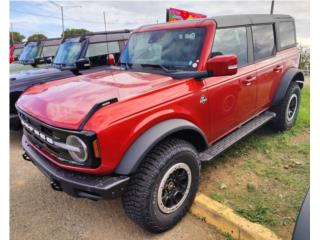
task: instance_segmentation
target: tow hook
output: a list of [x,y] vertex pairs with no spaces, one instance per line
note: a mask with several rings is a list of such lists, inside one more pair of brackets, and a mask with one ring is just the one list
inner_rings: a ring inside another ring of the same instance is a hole
[[59,183],[55,182],[56,181],[51,181],[51,186],[53,190],[58,191],[62,191],[62,189]]
[[31,160],[28,154],[24,152],[22,155],[23,159],[27,161],[31,161]]

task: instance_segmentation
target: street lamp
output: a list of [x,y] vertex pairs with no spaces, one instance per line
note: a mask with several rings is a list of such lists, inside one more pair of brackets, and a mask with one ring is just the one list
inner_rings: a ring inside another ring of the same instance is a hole
[[77,7],[81,8],[83,6],[64,6],[59,4],[54,1],[50,0],[48,0],[49,2],[59,8],[61,12],[62,26],[62,38],[64,38],[64,7],[68,7],[70,8]]

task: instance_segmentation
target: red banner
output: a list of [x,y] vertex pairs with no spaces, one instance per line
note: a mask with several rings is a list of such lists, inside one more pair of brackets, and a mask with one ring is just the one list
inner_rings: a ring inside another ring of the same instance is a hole
[[199,18],[206,18],[207,16],[202,14],[196,13],[191,12],[183,10],[173,8],[169,8],[168,10],[167,8],[167,22],[172,22],[176,21],[192,19]]

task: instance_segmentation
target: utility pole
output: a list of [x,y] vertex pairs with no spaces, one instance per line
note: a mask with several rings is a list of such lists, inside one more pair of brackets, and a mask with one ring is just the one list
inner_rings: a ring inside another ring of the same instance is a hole
[[63,6],[60,6],[61,13],[62,23],[62,38],[64,38],[64,17]]
[[271,5],[271,9],[270,14],[272,15],[274,11],[274,0],[272,0]]
[[13,28],[13,23],[10,23],[11,33],[11,42],[13,45],[14,41]]
[[68,8],[77,7],[81,8],[83,6],[64,6],[59,4],[52,0],[48,0],[49,2],[59,8],[61,12],[62,29],[62,38],[64,38],[64,7],[70,7]]

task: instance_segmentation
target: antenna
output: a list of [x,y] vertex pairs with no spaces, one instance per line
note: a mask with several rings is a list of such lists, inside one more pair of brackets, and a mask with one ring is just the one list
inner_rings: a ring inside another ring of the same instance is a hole
[[274,0],[272,0],[271,5],[271,9],[270,14],[272,15],[274,11]]
[[106,15],[105,11],[103,11],[104,23],[105,30],[106,34],[106,44],[107,50],[106,48],[107,52],[107,56],[109,53],[108,38],[107,30],[106,23]]

